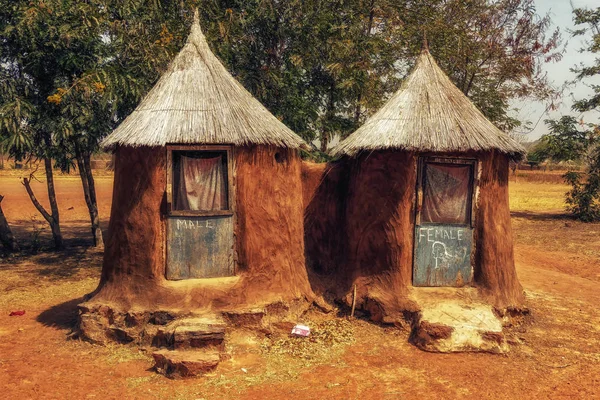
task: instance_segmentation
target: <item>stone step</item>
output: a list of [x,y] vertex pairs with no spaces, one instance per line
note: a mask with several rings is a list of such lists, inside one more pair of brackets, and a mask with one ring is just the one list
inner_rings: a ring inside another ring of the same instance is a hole
[[170,378],[189,377],[200,376],[215,369],[221,360],[220,352],[216,351],[194,350],[168,350],[165,349],[154,352],[152,355],[155,362],[154,369],[158,372]]
[[224,344],[226,325],[221,319],[202,317],[200,318],[188,318],[177,321],[176,325],[173,332],[173,346],[175,349],[198,348],[204,348],[208,347],[215,348],[220,350],[224,350]]
[[189,317],[177,319],[164,326],[146,326],[145,336],[148,338],[147,342],[149,342],[153,347],[175,349],[202,348],[223,351],[226,327],[226,323],[222,318],[214,316],[203,316],[201,317]]
[[494,313],[490,305],[476,302],[469,302],[453,299],[444,299],[436,303],[423,306],[421,314],[418,320],[414,321],[411,336],[411,342],[421,349],[426,351],[447,353],[454,352],[477,352],[506,353],[509,349],[504,336],[501,322]]

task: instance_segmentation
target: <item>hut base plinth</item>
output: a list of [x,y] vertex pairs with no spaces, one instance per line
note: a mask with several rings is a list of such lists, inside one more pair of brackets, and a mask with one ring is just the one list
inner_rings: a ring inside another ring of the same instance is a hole
[[426,351],[443,353],[460,352],[486,352],[500,354],[507,353],[509,349],[503,331],[503,321],[491,305],[482,300],[479,291],[475,288],[414,288],[411,294],[421,309],[413,323],[410,341],[419,348]]
[[[87,302],[79,305],[79,337],[96,344],[106,344],[112,342],[137,345],[147,349],[155,349],[177,350],[198,348],[218,352],[225,358],[225,341],[229,330],[235,328],[244,328],[260,334],[269,334],[280,327],[295,324],[311,305],[308,301],[301,299],[285,302],[279,301],[252,308],[235,308],[219,310],[184,310],[168,309],[154,310],[124,309],[114,305],[95,302]],[[180,371],[175,368],[174,373],[179,374]]]
[[155,362],[154,371],[172,378],[198,376],[215,369],[219,362],[230,358],[225,345],[230,334],[238,328],[261,335],[268,335],[284,327],[289,330],[309,308],[311,304],[303,299],[287,302],[280,301],[253,308],[235,308],[209,312],[202,310],[197,311],[168,309],[154,310],[144,310],[122,309],[111,304],[104,304],[96,302],[87,302],[79,305],[79,337],[97,344],[118,343],[136,345],[152,353]]

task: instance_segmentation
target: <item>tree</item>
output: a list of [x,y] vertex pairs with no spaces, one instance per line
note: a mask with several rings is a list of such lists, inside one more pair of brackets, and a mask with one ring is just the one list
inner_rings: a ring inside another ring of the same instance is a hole
[[6,219],[3,212],[1,204],[5,196],[0,195],[0,243],[6,250],[11,251],[18,251],[19,247],[14,237]]
[[[406,28],[410,33],[410,45],[406,50],[414,53],[419,46],[424,30],[427,35],[431,51],[442,68],[462,92],[470,98],[484,114],[502,130],[508,131],[520,125],[520,121],[509,116],[509,103],[510,99],[527,97],[551,102],[555,93],[541,67],[545,63],[561,59],[559,30],[549,31],[551,21],[548,15],[544,16],[537,15],[534,0],[436,0],[424,2],[410,0],[403,3],[401,14],[406,22]],[[402,58],[407,58],[409,54],[404,53]]]
[[62,247],[58,208],[54,191],[52,166],[57,166],[66,171],[76,164],[80,175],[85,199],[89,211],[94,244],[101,245],[102,241],[94,182],[91,170],[91,156],[98,148],[99,141],[130,113],[170,59],[175,44],[166,22],[183,26],[180,22],[183,3],[174,6],[171,2],[160,2],[93,0],[83,2],[71,0],[51,0],[39,2],[0,0],[0,30],[3,34],[0,70],[2,77],[0,118],[2,123],[0,133],[4,146],[17,161],[24,157],[32,157],[44,160],[51,211],[47,212],[36,199],[29,183],[31,178],[25,178],[23,182],[35,206],[51,226],[56,248]]
[[540,155],[557,162],[566,161],[589,163],[589,152],[595,145],[596,140],[594,129],[585,129],[594,127],[590,125],[585,125],[571,116],[564,116],[557,120],[544,120],[551,132],[542,136],[539,145],[533,150]]
[[[591,129],[587,132],[583,141],[582,151],[586,167],[586,174],[575,172],[569,172],[565,175],[565,179],[572,187],[566,196],[567,208],[577,218],[585,222],[600,221],[600,125],[591,125]],[[575,31],[574,36],[591,34],[591,40],[585,50],[594,53],[600,52],[600,7],[595,9],[574,9],[574,21],[576,25],[586,25],[581,29]],[[594,93],[590,98],[577,100],[572,108],[576,111],[583,112],[595,110],[600,112],[600,85],[591,84]],[[600,59],[596,59],[595,65],[583,67],[575,70],[578,74],[577,79],[581,80],[600,75]],[[564,144],[567,150],[573,148],[568,141]]]
[[[600,53],[600,7],[594,9],[581,8],[573,10],[574,16],[574,23],[577,25],[586,25],[584,28],[574,31],[574,36],[592,35],[592,39],[588,43],[587,48],[583,50],[593,53]],[[594,94],[589,99],[581,99],[575,102],[573,108],[577,111],[583,112],[600,109],[600,85],[594,84],[588,85],[594,90]],[[592,77],[600,75],[600,60],[598,57],[594,65],[577,68],[573,71],[577,72],[577,79],[581,81]]]
[[404,1],[372,0],[241,1],[222,0],[215,6],[213,2],[202,2],[202,10],[206,12],[205,5],[212,11],[205,18],[209,41],[214,44],[216,52],[246,87],[285,123],[308,140],[319,139],[323,151],[334,135],[345,136],[354,130],[396,90],[420,49],[425,31],[429,39],[431,52],[458,87],[499,127],[508,131],[521,123],[509,116],[509,100],[518,97],[529,97],[551,101],[555,94],[541,69],[542,64],[559,59],[559,31],[549,32],[550,18],[537,15],[533,0],[456,0]]
[[43,21],[53,16],[45,7],[35,7],[26,2],[15,2],[1,1],[0,6],[0,18],[1,44],[0,67],[2,71],[2,90],[1,125],[5,137],[3,144],[16,159],[27,157],[35,157],[43,160],[45,170],[51,211],[47,212],[36,198],[30,185],[31,176],[22,181],[34,205],[50,225],[56,249],[60,249],[63,245],[58,208],[54,186],[52,163],[54,149],[53,142],[53,123],[57,114],[46,99],[52,93],[53,73],[61,63],[60,51],[52,51],[57,42],[53,38],[62,35],[59,31]]

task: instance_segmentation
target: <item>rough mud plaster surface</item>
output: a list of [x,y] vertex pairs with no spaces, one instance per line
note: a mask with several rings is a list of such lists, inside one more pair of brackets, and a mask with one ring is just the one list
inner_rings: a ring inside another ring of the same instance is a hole
[[347,252],[347,242],[345,224],[345,218],[348,178],[349,172],[345,161],[326,164],[317,164],[303,162],[302,171],[305,211],[304,215],[306,259],[307,264],[311,270],[324,276],[312,279],[314,287],[322,284],[321,280],[327,275],[336,274],[339,270],[344,268]]
[[[326,165],[303,163],[304,198],[306,203],[305,222],[305,234],[307,261],[314,287],[334,293],[336,299],[351,305],[353,295],[353,285],[357,285],[357,306],[368,311],[375,320],[392,320],[404,311],[415,312],[421,307],[411,300],[413,257],[414,214],[417,154],[400,151],[381,151],[361,155],[355,159],[346,159]],[[522,289],[517,279],[514,264],[512,234],[508,201],[508,158],[502,154],[469,152],[464,154],[434,154],[438,156],[453,156],[478,158],[482,165],[478,210],[476,216],[475,242],[480,239],[475,248],[475,281],[492,304],[501,309],[509,307],[519,308],[523,300]]]
[[[414,311],[417,307],[406,298],[411,277],[412,253],[412,215],[416,167],[414,155],[404,152],[373,152],[361,155],[356,159],[344,159],[321,168],[307,163],[303,164],[303,179],[305,183],[305,198],[307,202],[305,216],[305,233],[307,262],[310,267],[313,286],[329,293],[337,300],[350,305],[354,295],[353,286],[357,286],[356,299],[357,309],[367,310],[374,320],[388,322],[403,320],[403,311]],[[320,181],[320,185],[314,190],[315,181]]]
[[238,255],[238,277],[174,282],[164,279],[165,210],[164,197],[166,185],[166,150],[162,148],[138,148],[122,147],[117,150],[113,201],[101,282],[89,303],[103,303],[119,309],[166,309],[197,312],[218,311],[249,308],[299,299],[310,299],[313,295],[308,281],[304,260],[303,215],[301,172],[301,161],[295,151],[260,146],[249,148],[235,148],[237,221],[236,244]]
[[479,185],[480,193],[476,219],[477,223],[474,240],[476,244],[475,263],[475,280],[495,307],[499,309],[513,308],[518,309],[523,306],[524,298],[523,289],[517,278],[514,260],[513,237],[510,216],[508,187],[509,165],[509,160],[506,155],[496,152],[480,154],[482,169]]
[[352,163],[346,213],[348,241],[348,256],[347,267],[353,283],[357,284],[359,298],[364,296],[379,304],[379,308],[384,316],[399,313],[407,309],[411,310],[415,307],[407,300],[408,288],[411,284],[412,271],[413,227],[416,172],[416,159],[413,153],[400,151],[383,151],[362,154]]
[[240,269],[244,282],[244,293],[248,298],[248,302],[259,301],[267,295],[295,298],[304,296],[313,297],[307,275],[304,257],[304,231],[301,171],[301,161],[296,151],[262,147],[236,150],[238,225],[237,243]]

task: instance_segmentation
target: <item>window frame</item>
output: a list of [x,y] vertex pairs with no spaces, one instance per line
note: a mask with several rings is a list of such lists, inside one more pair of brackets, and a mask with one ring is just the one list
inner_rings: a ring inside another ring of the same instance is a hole
[[[229,145],[167,145],[167,173],[166,186],[167,214],[170,216],[233,216],[235,211],[234,190],[233,163],[233,146]],[[227,190],[228,210],[175,210],[173,206],[173,188],[174,182],[173,169],[173,162],[174,160],[173,153],[178,151],[201,152],[223,152],[226,154],[227,172]]]
[[[476,200],[478,188],[478,160],[474,158],[460,157],[455,157],[426,156],[419,157],[417,169],[417,187],[415,225],[418,226],[439,225],[456,226],[474,228],[475,224],[476,206]],[[467,224],[432,222],[421,222],[421,215],[424,197],[425,173],[426,164],[433,164],[469,166],[471,171],[469,182],[469,190],[468,199],[471,207],[467,207]]]

